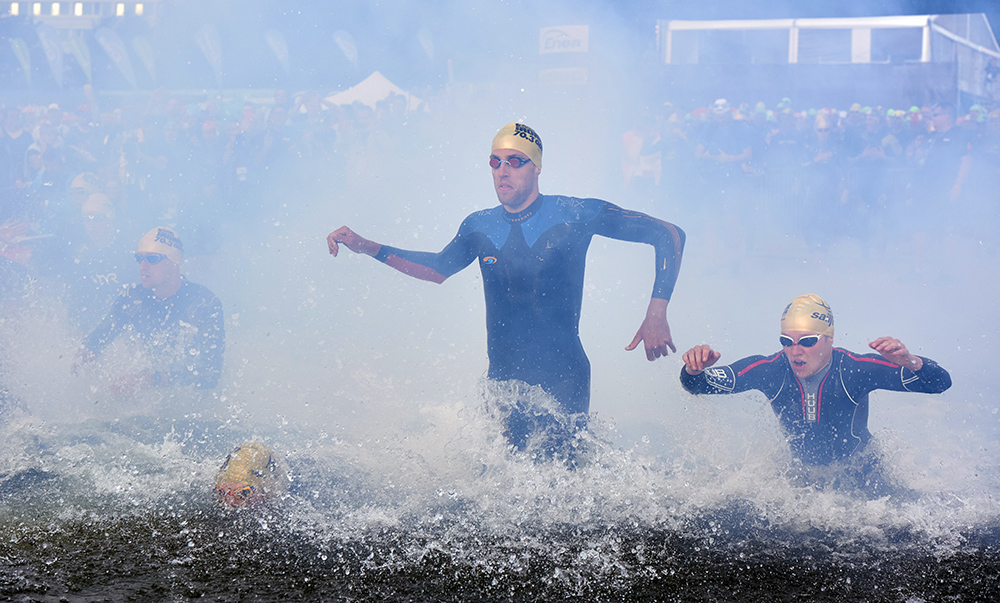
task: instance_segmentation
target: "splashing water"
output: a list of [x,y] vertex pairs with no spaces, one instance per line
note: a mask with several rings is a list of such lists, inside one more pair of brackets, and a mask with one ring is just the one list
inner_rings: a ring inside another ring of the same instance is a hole
[[[980,600],[994,590],[997,560],[996,502],[989,490],[921,491],[914,500],[862,500],[840,492],[796,487],[780,475],[790,459],[776,431],[741,435],[700,409],[696,428],[676,456],[658,454],[648,436],[625,446],[613,422],[595,416],[580,442],[588,452],[574,471],[558,461],[539,461],[537,448],[514,453],[505,448],[498,417],[476,395],[429,402],[392,383],[373,383],[353,396],[352,416],[326,424],[260,419],[249,408],[231,405],[222,413],[170,414],[164,401],[143,401],[159,415],[110,416],[98,408],[84,418],[42,420],[18,410],[5,425],[0,464],[0,593],[82,600],[96,595],[181,600],[210,596],[217,600],[281,600],[338,597],[366,600],[436,599],[551,600],[626,598],[633,600],[697,600],[761,596],[765,593],[806,593],[818,599],[926,600],[950,591],[960,577],[967,600]],[[213,504],[212,480],[230,445],[248,437],[261,438],[285,456],[292,471],[289,495],[265,508],[230,511]],[[365,406],[393,400],[394,412],[366,412]],[[889,437],[889,457],[905,455],[905,445]],[[485,387],[486,396],[505,393]]]
[[[952,371],[957,386],[937,398],[882,392],[873,395],[871,426],[892,469],[914,492],[913,497],[868,500],[843,492],[795,484],[786,445],[765,402],[751,394],[698,400],[679,390],[677,356],[653,364],[621,352],[643,311],[645,280],[620,266],[648,266],[641,251],[595,240],[581,330],[594,366],[593,418],[577,444],[583,452],[574,470],[532,448],[512,453],[501,436],[502,409],[512,392],[479,383],[486,366],[479,276],[469,271],[439,289],[411,282],[361,257],[326,258],[317,216],[301,215],[248,247],[238,265],[192,274],[227,301],[227,361],[221,386],[209,395],[169,389],[135,396],[114,395],[106,385],[115,373],[146,362],[127,342],[114,345],[103,361],[74,378],[69,371],[78,341],[59,302],[32,292],[18,311],[0,319],[2,381],[23,407],[9,413],[0,430],[0,596],[84,602],[96,598],[254,600],[593,600],[684,601],[792,598],[871,601],[988,600],[1000,589],[1000,517],[995,398],[989,388],[989,342],[951,337],[981,330],[974,315],[947,313],[947,299],[926,295],[925,281],[892,280],[892,300],[912,300],[887,312],[871,299],[898,258],[852,268],[856,293],[841,287],[826,298],[839,310],[838,344],[857,350],[882,330],[899,335]],[[853,262],[852,249],[826,262],[800,262],[796,240],[719,268],[693,227],[681,285],[670,311],[675,340],[689,345],[710,339],[732,360],[772,342],[777,309],[795,294],[828,287],[835,262]],[[259,439],[284,456],[290,469],[289,493],[265,508],[228,510],[216,506],[211,486],[220,464],[234,444]],[[412,229],[408,209],[385,236],[434,248],[433,235]],[[954,298],[982,299],[979,282],[955,268],[947,287]],[[385,210],[360,208],[356,220]],[[759,283],[784,280],[763,293]],[[926,318],[949,315],[949,324]]]

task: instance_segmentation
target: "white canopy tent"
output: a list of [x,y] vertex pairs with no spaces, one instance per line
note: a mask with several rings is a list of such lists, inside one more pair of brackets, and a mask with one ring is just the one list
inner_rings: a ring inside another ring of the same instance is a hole
[[413,111],[419,108],[423,101],[397,86],[376,70],[361,82],[344,91],[332,93],[323,100],[328,104],[347,105],[360,102],[375,109],[377,102],[387,98],[394,94],[398,94],[406,98],[408,111]]

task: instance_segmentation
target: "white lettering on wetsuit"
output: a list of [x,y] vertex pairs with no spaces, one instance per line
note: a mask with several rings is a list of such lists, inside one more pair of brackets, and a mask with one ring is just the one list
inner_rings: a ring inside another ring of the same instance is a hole
[[807,422],[817,422],[817,405],[818,407],[817,393],[814,392],[805,394],[804,418]]

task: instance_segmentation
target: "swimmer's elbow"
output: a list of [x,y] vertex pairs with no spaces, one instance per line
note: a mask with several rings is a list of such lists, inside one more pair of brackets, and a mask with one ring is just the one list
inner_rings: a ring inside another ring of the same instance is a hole
[[682,252],[686,243],[686,234],[684,230],[679,227],[675,225],[674,228],[676,232],[678,247]]

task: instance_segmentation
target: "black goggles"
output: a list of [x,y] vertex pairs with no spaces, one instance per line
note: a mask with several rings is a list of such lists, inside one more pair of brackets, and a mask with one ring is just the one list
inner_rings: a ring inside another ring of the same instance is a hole
[[790,347],[797,344],[807,348],[815,346],[822,336],[820,335],[809,335],[800,337],[798,341],[794,341],[789,336],[781,335],[778,339],[783,347]]
[[502,160],[494,156],[490,156],[489,162],[490,168],[497,169],[504,163],[506,163],[515,169],[517,169],[531,162],[530,159],[513,156],[506,160]]
[[145,261],[152,265],[156,265],[168,257],[164,254],[151,253],[147,254],[135,253],[134,256],[137,264],[141,264]]

